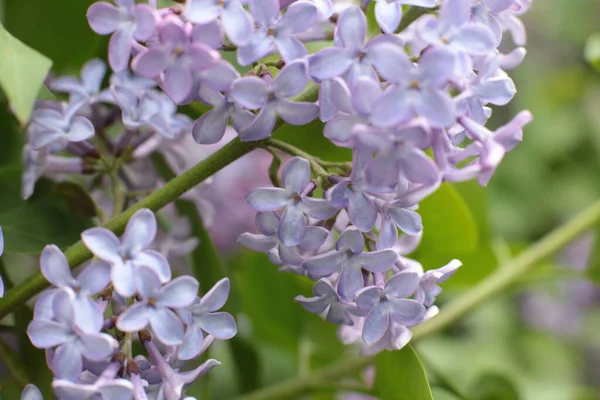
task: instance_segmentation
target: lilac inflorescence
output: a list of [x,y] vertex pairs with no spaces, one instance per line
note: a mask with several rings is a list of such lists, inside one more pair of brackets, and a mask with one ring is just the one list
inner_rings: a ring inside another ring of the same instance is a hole
[[[40,262],[43,275],[55,287],[42,293],[35,304],[34,320],[28,326],[27,333],[34,346],[46,350],[48,364],[54,375],[53,388],[59,399],[68,400],[92,398],[113,399],[143,399],[154,398],[171,400],[180,399],[189,385],[218,365],[218,361],[210,359],[196,369],[183,372],[185,361],[196,358],[203,354],[213,341],[231,339],[237,332],[236,323],[230,314],[217,311],[224,306],[229,294],[229,280],[224,278],[202,297],[198,297],[199,282],[191,276],[182,276],[172,279],[170,267],[165,257],[157,251],[145,249],[154,241],[157,229],[155,216],[149,209],[141,209],[131,217],[122,240],[107,230],[92,228],[82,233],[83,242],[99,259],[82,266],[76,278],[72,275],[67,259],[58,247],[50,244],[43,249]],[[135,341],[140,341],[146,349],[149,357],[133,354],[132,346]]]
[[[530,112],[522,111],[505,125],[493,130],[485,127],[494,107],[508,104],[517,91],[507,72],[520,64],[525,55],[525,33],[519,18],[530,6],[530,0],[363,0],[358,2],[331,0],[193,0],[167,8],[125,0],[115,0],[116,5],[101,1],[90,6],[87,17],[93,31],[110,36],[109,63],[113,70],[107,89],[102,88],[107,66],[95,59],[83,67],[80,78],[64,77],[48,81],[50,89],[67,95],[62,100],[38,103],[28,128],[28,143],[24,152],[23,197],[31,197],[36,180],[45,175],[58,179],[67,174],[119,174],[130,191],[139,191],[130,176],[157,181],[146,169],[149,154],[161,153],[176,174],[216,150],[191,146],[191,141],[208,146],[232,139],[232,126],[242,142],[268,139],[281,122],[303,126],[318,118],[324,125],[322,134],[335,145],[352,150],[352,163],[332,163],[265,140],[265,146],[277,161],[282,152],[293,156],[272,180],[275,187],[258,187],[239,171],[233,175],[249,206],[257,212],[255,222],[258,233],[242,233],[238,243],[265,254],[283,270],[315,279],[314,296],[295,299],[308,310],[340,325],[339,336],[344,343],[360,343],[365,354],[402,348],[411,339],[411,328],[436,315],[440,285],[462,265],[456,260],[434,271],[407,257],[418,246],[424,229],[417,205],[444,183],[476,179],[485,186],[504,157],[522,140],[524,126],[532,120]],[[142,209],[132,217],[122,238],[103,228],[91,228],[81,238],[96,259],[74,277],[61,250],[49,245],[42,255],[42,273],[56,288],[39,296],[29,334],[35,346],[47,349],[48,361],[55,374],[54,388],[59,398],[181,398],[188,384],[218,364],[211,359],[194,371],[180,372],[183,361],[199,357],[214,339],[225,340],[236,334],[235,322],[230,314],[219,312],[229,293],[229,281],[222,280],[202,298],[197,298],[198,284],[192,277],[173,278],[167,253],[186,254],[191,247],[172,239],[162,253],[151,248],[158,231],[154,213]],[[192,189],[184,197],[194,202],[207,225],[225,206],[227,218],[249,214],[230,205],[241,195],[205,195],[222,186],[216,179]],[[195,121],[178,111],[178,106],[199,101],[204,114]],[[138,335],[150,358],[131,355],[131,342]],[[518,47],[505,54],[498,50],[506,31]],[[101,210],[114,213],[100,189],[92,193]],[[420,17],[409,21],[406,6],[417,7]],[[366,13],[372,6],[377,26],[369,26]],[[243,170],[267,169],[268,163],[259,162]],[[315,92],[318,84],[318,101],[299,95]],[[87,182],[96,190],[103,182]]]

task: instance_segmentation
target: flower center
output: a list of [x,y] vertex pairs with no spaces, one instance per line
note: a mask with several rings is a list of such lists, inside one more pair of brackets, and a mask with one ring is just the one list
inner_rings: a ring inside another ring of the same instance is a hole
[[366,57],[366,53],[363,51],[359,51],[357,55],[358,60],[361,61]]
[[178,46],[173,50],[173,54],[176,56],[181,56],[179,55],[183,54],[184,50],[181,46]]
[[149,298],[148,300],[148,304],[149,306],[155,308],[157,304],[157,300],[154,298]]
[[273,92],[272,92],[268,94],[268,100],[271,101],[275,99],[276,98],[276,94]]
[[413,80],[410,84],[410,88],[415,89],[419,89],[420,87],[420,82],[416,80]]

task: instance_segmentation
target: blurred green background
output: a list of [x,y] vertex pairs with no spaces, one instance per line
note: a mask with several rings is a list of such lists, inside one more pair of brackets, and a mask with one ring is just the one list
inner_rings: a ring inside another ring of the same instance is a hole
[[[528,31],[528,56],[519,68],[511,73],[519,91],[512,104],[496,111],[491,125],[500,125],[524,108],[532,111],[535,121],[525,128],[525,141],[507,156],[486,189],[470,183],[447,186],[421,205],[426,230],[422,245],[413,256],[428,269],[440,267],[455,257],[461,259],[465,265],[446,285],[439,307],[473,285],[505,261],[600,197],[600,74],[583,57],[588,36],[600,30],[600,0],[538,0],[523,19]],[[600,296],[592,281],[600,281],[600,258],[594,255],[595,237],[593,232],[556,258],[548,260],[508,293],[492,300],[453,328],[416,344],[434,387],[452,387],[470,400],[588,400],[600,398]],[[291,300],[298,294],[310,295],[310,281],[278,272],[263,255],[251,253],[225,254],[239,296],[238,317],[241,339],[232,346],[218,344],[212,355],[224,363],[211,374],[211,398],[220,399],[247,390],[298,376],[304,376],[355,351],[341,345],[335,336],[335,327],[306,312]],[[84,16],[90,0],[0,0],[0,18],[7,29],[15,36],[53,60],[55,73],[76,73],[85,61],[95,56],[106,58],[107,38],[92,34]],[[327,160],[346,159],[349,152],[335,148],[319,135],[320,123],[314,123],[305,128],[286,128],[280,137]],[[15,120],[0,106],[0,165],[19,163],[23,137]],[[37,367],[44,362],[39,353],[25,347],[25,358],[37,380],[48,379]],[[35,265],[35,261],[19,255],[6,255],[5,265]],[[306,397],[321,400],[339,398],[339,394],[330,392]],[[18,283],[27,273],[9,269],[8,274]],[[438,388],[435,397],[441,400],[455,398]],[[201,396],[205,382],[201,382],[189,394]]]

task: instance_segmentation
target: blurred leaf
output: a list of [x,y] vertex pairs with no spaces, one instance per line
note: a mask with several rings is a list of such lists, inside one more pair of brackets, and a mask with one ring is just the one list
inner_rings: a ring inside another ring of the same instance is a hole
[[436,387],[432,387],[432,391],[433,397],[434,400],[461,400],[460,398],[452,394],[448,391],[442,388]]
[[0,147],[0,166],[4,166],[12,164],[16,164],[21,162],[22,149],[26,140],[26,136],[21,133],[22,129],[19,125],[15,117],[9,110],[8,102],[2,101],[0,103],[0,139],[3,143]]
[[382,399],[407,400],[432,400],[433,396],[422,364],[413,348],[409,344],[399,351],[385,351],[376,356],[376,371],[374,387],[374,393]]
[[97,212],[95,203],[88,193],[79,185],[72,182],[64,181],[55,183],[50,190],[50,194],[63,199],[68,204],[70,212],[74,215],[81,218],[92,218],[96,216]]
[[285,125],[277,131],[277,138],[299,148],[312,155],[328,161],[351,161],[352,157],[350,149],[340,147],[336,146],[323,136],[323,123],[317,119],[307,125],[301,126]]
[[592,248],[592,252],[588,267],[586,271],[587,276],[594,282],[600,286],[600,224],[597,224],[594,230],[594,243]]
[[72,215],[64,201],[49,194],[49,185],[42,181],[37,185],[36,192],[30,200],[22,200],[20,196],[21,176],[22,172],[21,168],[16,166],[0,167],[0,225],[4,229],[5,247],[5,253],[39,253],[45,245],[51,243],[63,248],[77,241],[79,237],[80,232],[89,227],[89,223]]
[[293,301],[294,297],[300,293],[300,288],[293,275],[279,272],[263,253],[247,252],[239,260],[239,265],[243,266],[237,273],[237,281],[240,287],[242,306],[242,312],[250,318],[253,336],[269,343],[297,352],[298,341],[302,333],[305,313],[301,306]]
[[109,36],[100,36],[93,32],[89,27],[86,16],[87,9],[95,0],[66,0],[56,1],[18,0],[20,1],[3,1],[5,26],[15,37],[46,55],[54,61],[53,71],[59,73],[76,73],[86,61],[96,56],[98,45],[102,44],[102,54],[106,53],[105,45]]
[[37,98],[37,99],[42,100],[54,100],[56,97],[54,95],[46,85],[42,85],[38,93]]
[[600,33],[593,33],[588,39],[585,48],[584,52],[584,56],[587,62],[591,64],[594,68],[600,72]]
[[519,396],[516,390],[509,380],[498,374],[488,374],[481,377],[475,384],[469,392],[470,396],[469,397],[474,400],[519,400]]
[[34,104],[44,80],[52,64],[51,60],[23,43],[14,37],[0,24],[0,59],[0,83],[10,103],[12,110],[22,124],[26,124],[33,109]]

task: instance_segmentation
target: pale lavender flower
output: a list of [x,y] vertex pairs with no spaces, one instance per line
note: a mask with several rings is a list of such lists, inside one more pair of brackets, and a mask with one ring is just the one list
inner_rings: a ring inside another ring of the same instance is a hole
[[207,69],[215,65],[220,60],[220,54],[202,42],[198,41],[186,32],[183,27],[176,23],[169,21],[161,26],[158,35],[159,43],[142,52],[135,57],[131,67],[138,74],[150,78],[155,78],[164,72],[164,80],[163,85],[166,92],[176,103],[182,103],[191,96],[194,85],[194,78],[196,73]]
[[375,15],[377,23],[383,32],[389,34],[393,34],[400,24],[402,17],[402,5],[408,5],[429,8],[435,7],[439,1],[436,0],[376,0],[375,9]]
[[502,39],[503,28],[497,18],[497,15],[511,9],[515,2],[514,0],[479,0],[472,5],[471,12],[471,19],[476,22],[486,25],[493,33],[496,38],[496,45],[499,45]]
[[380,210],[381,220],[381,225],[377,241],[377,248],[380,249],[392,248],[396,243],[398,239],[398,229],[409,235],[414,236],[420,234],[423,228],[421,216],[415,210],[415,205],[407,204],[405,200],[401,199],[391,203],[387,203],[382,206]]
[[350,7],[341,14],[337,22],[335,38],[336,46],[322,50],[309,58],[310,75],[317,80],[329,79],[343,75],[349,71],[351,82],[359,76],[368,75],[376,77],[373,68],[386,80],[392,79],[397,73],[397,66],[406,56],[397,38],[383,35],[375,38],[364,44],[367,32],[367,22],[366,17],[361,9],[357,7]]
[[[306,102],[293,102],[288,99],[300,93],[308,82],[307,66],[305,60],[297,60],[286,65],[275,79],[269,81],[256,77],[245,77],[235,81],[229,93],[233,100],[244,107],[253,110],[260,109],[253,122],[239,133],[241,139],[245,141],[260,140],[270,136],[274,128],[278,115],[286,122],[292,125],[304,125],[315,119],[318,115],[318,108],[315,104]],[[264,78],[270,79],[270,74]]]
[[185,3],[184,15],[186,19],[199,25],[203,25],[220,19],[227,36],[232,43],[238,46],[243,46],[251,39],[252,29],[251,21],[240,0],[190,0]]
[[354,323],[350,313],[357,314],[358,311],[356,307],[342,300],[328,279],[320,279],[313,287],[313,293],[316,297],[307,298],[303,296],[297,296],[294,300],[298,302],[308,311],[313,313],[320,314],[328,321],[336,324],[347,325],[353,325]]
[[225,304],[229,295],[230,285],[228,278],[224,278],[219,281],[200,299],[196,298],[193,304],[186,308],[177,311],[187,325],[187,329],[178,353],[178,357],[183,360],[187,360],[197,357],[201,352],[204,346],[204,336],[202,332],[203,330],[216,339],[223,340],[228,340],[235,336],[237,332],[235,321],[229,313],[216,311],[222,308]]
[[283,188],[260,188],[252,190],[246,197],[249,204],[256,210],[262,212],[284,209],[277,231],[279,240],[286,246],[294,246],[299,244],[305,236],[307,225],[307,216],[320,220],[324,220],[334,215],[336,211],[325,199],[318,199],[308,196],[316,187],[310,179],[310,165],[308,161],[300,157],[293,157],[284,167],[281,175]]
[[84,101],[93,103],[105,99],[100,91],[103,79],[106,72],[106,65],[101,59],[92,59],[85,64],[81,71],[81,78],[70,76],[61,77],[51,80],[48,86],[54,91],[68,93],[70,94],[72,102]]
[[180,308],[189,306],[195,299],[199,285],[195,279],[189,276],[181,276],[162,286],[159,276],[151,268],[141,267],[136,270],[135,278],[138,293],[141,299],[126,310],[119,317],[116,324],[118,329],[127,332],[138,332],[150,324],[158,339],[165,345],[177,345],[182,343],[184,335],[184,329],[181,320],[170,308]]
[[56,395],[62,400],[130,400],[132,395],[133,387],[132,383],[125,379],[116,378],[118,371],[124,366],[118,362],[113,362],[109,364],[95,381],[88,381],[88,379],[81,379],[78,383],[60,379],[56,379],[52,382],[52,386]]
[[156,25],[155,15],[151,7],[147,5],[141,4],[136,5],[134,0],[115,0],[116,7],[109,3],[105,2],[98,2],[91,5],[87,12],[88,21],[93,31],[102,35],[113,34],[109,43],[109,63],[116,72],[126,69],[131,54],[132,40],[145,41],[150,39],[154,32]]
[[448,126],[455,122],[456,112],[455,106],[445,87],[452,75],[453,71],[454,59],[451,53],[443,49],[437,49],[426,52],[417,65],[412,64],[410,60],[406,57],[399,59],[396,65],[396,75],[389,79],[396,84],[374,103],[371,115],[371,121],[375,126],[388,127],[409,121],[416,116],[422,116],[432,125],[442,127]]
[[79,142],[84,141],[94,136],[94,127],[90,121],[86,118],[81,116],[75,116],[82,103],[72,103],[61,103],[60,110],[52,108],[44,108],[38,109],[33,112],[30,124],[34,129],[30,130],[30,139],[32,147],[37,150],[53,145],[63,149],[66,147],[69,142]]
[[247,65],[260,59],[267,55],[274,45],[287,63],[303,57],[308,53],[303,44],[292,35],[303,32],[310,28],[317,20],[317,9],[314,4],[307,1],[298,1],[289,6],[283,16],[280,17],[279,0],[249,0],[250,10],[256,22],[257,28],[249,42],[237,50],[237,60],[242,65]]
[[135,276],[140,266],[149,267],[156,273],[162,283],[167,282],[171,279],[171,270],[165,257],[156,251],[147,249],[155,238],[157,229],[156,218],[150,209],[141,209],[132,216],[127,225],[122,241],[110,230],[102,228],[92,228],[83,232],[81,236],[84,243],[93,254],[102,260],[111,264],[111,280],[117,293],[126,297],[132,296],[136,291]]
[[43,249],[40,261],[41,271],[44,276],[51,284],[60,289],[69,289],[73,291],[74,297],[72,302],[72,306],[74,311],[74,323],[81,329],[85,331],[97,332],[101,329],[103,321],[102,311],[96,303],[90,296],[95,295],[110,284],[110,266],[104,262],[100,261],[94,262],[83,269],[76,279],[72,276],[68,262],[61,250],[56,245],[48,245]]
[[364,238],[361,232],[354,227],[348,227],[341,235],[336,244],[335,250],[326,253],[312,258],[302,264],[302,268],[306,270],[310,276],[317,277],[326,277],[339,270],[340,272],[337,291],[345,299],[353,300],[357,291],[364,287],[364,282],[362,274],[362,269],[372,272],[382,272],[387,270],[392,267],[398,256],[393,250],[384,250],[368,252],[364,252],[365,242]]
[[27,384],[24,389],[21,395],[21,400],[43,400],[43,398],[42,394],[38,388],[33,384]]
[[411,272],[400,272],[393,277],[388,281],[383,289],[379,287],[375,286],[365,288],[359,291],[356,296],[356,303],[359,308],[366,310],[370,310],[365,320],[362,335],[363,339],[368,345],[376,342],[384,336],[390,325],[391,318],[397,323],[404,326],[410,326],[418,324],[423,321],[425,313],[425,307],[418,300],[406,299],[410,296],[415,293],[419,285],[419,277],[417,273]]
[[100,361],[112,355],[118,346],[117,341],[108,334],[101,333],[92,326],[86,326],[84,331],[75,326],[72,294],[66,291],[61,291],[53,297],[53,310],[54,316],[53,320],[41,319],[34,319],[27,328],[27,333],[33,345],[39,348],[46,349],[58,346],[52,360],[52,369],[57,378],[73,381],[78,379],[83,370],[82,356],[92,360]]
[[435,270],[427,270],[420,278],[419,285],[415,293],[415,299],[419,301],[428,307],[433,305],[437,296],[441,293],[442,289],[438,284],[444,282],[454,275],[458,269],[463,264],[458,260],[454,259],[445,266]]

